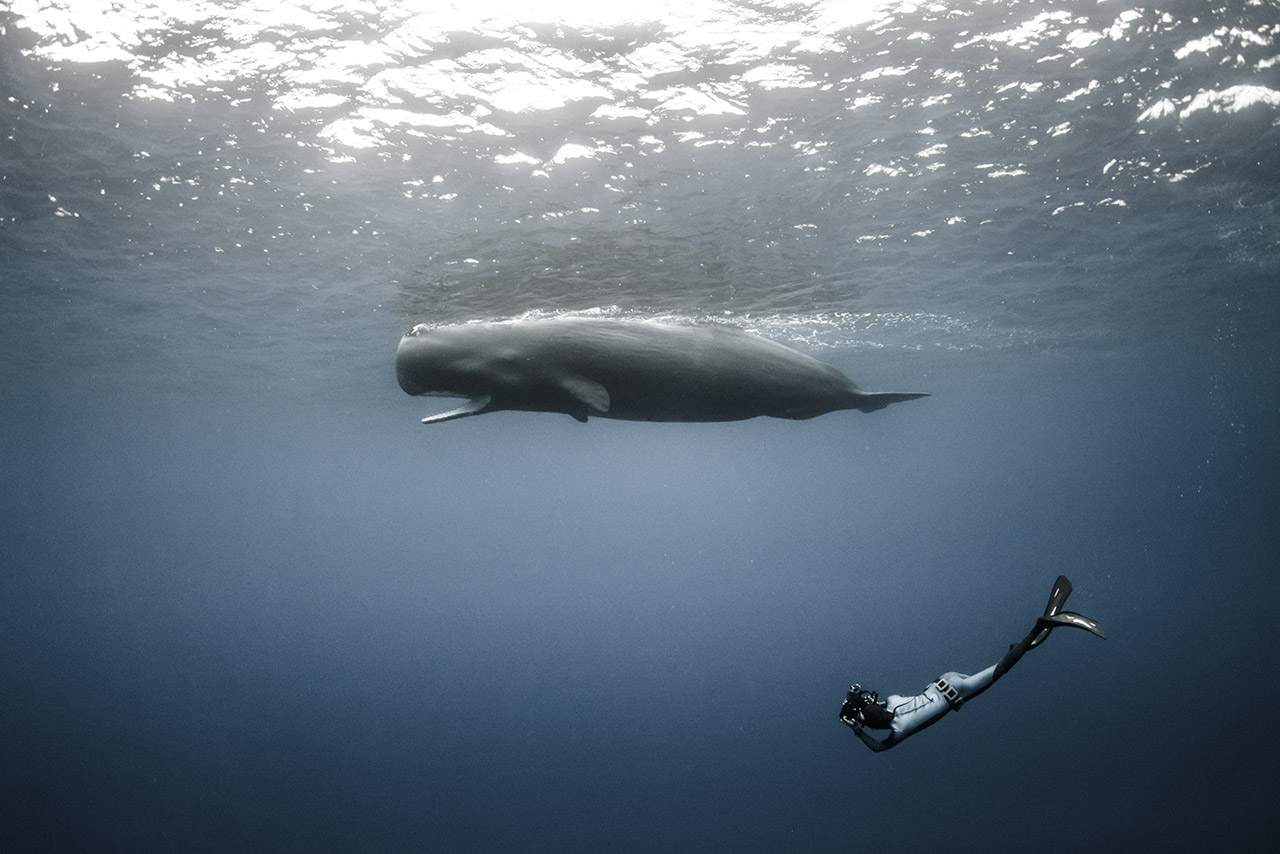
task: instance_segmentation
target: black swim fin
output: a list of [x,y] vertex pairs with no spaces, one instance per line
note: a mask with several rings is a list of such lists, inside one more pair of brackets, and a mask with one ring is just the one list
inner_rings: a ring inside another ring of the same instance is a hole
[[[1052,617],[1059,613],[1073,589],[1072,584],[1066,576],[1060,575],[1057,579],[1052,590],[1044,613],[1044,617]],[[1028,645],[1028,649],[1036,647],[1047,638],[1053,626],[1049,626],[1042,629]]]
[[1073,586],[1066,576],[1060,575],[1057,579],[1053,588],[1044,613],[1045,616],[1051,616],[1059,612],[1073,590]]
[[1053,588],[1044,616],[1037,618],[1035,626],[1029,634],[1019,642],[1011,645],[1009,650],[995,665],[994,678],[998,678],[1010,669],[1028,650],[1037,646],[1046,639],[1054,628],[1063,627],[1074,627],[1084,629],[1106,640],[1106,635],[1101,626],[1096,621],[1074,612],[1063,611],[1062,607],[1072,591],[1072,585],[1065,576],[1059,576]]
[[1049,616],[1042,617],[1037,620],[1037,626],[1044,627],[1043,633],[1047,634],[1052,628],[1065,626],[1081,628],[1094,634],[1103,639],[1107,637],[1104,631],[1098,622],[1075,612],[1061,611],[1059,613]]

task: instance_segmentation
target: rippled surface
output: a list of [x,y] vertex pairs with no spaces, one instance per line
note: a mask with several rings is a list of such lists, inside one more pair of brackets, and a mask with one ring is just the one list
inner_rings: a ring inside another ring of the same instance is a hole
[[[40,241],[46,228],[108,228],[123,238],[113,265],[145,274],[168,262],[253,276],[255,286],[228,306],[233,326],[244,302],[282,299],[308,303],[353,291],[412,322],[602,308],[839,328],[855,339],[882,314],[914,317],[907,344],[946,328],[957,346],[1097,337],[1138,321],[1134,306],[1169,299],[1160,282],[1193,264],[1202,244],[1245,265],[1274,263],[1277,87],[1273,4],[1221,5],[1196,16],[1113,4],[961,4],[953,8],[891,4],[670,4],[639,15],[570,6],[529,14],[508,3],[418,13],[414,4],[15,4],[5,34],[24,56],[8,62],[19,81],[44,64],[54,69],[49,87],[30,77],[8,100],[9,123],[19,149],[42,128],[66,140],[67,150],[25,153],[56,168],[10,175],[6,235]],[[1108,284],[1120,251],[1152,275]],[[1142,240],[1117,242],[1126,229]],[[345,259],[335,276],[328,258]]]

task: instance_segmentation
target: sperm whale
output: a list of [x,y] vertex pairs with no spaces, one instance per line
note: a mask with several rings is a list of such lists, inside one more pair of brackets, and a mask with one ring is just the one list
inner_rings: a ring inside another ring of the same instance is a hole
[[838,369],[779,343],[731,326],[689,326],[648,321],[592,318],[553,318],[415,328],[401,339],[395,359],[398,383],[407,394],[464,397],[467,402],[452,410],[424,418],[422,423],[436,423],[502,410],[565,413],[582,422],[594,417],[640,421],[689,422],[735,421],[762,416],[805,420],[837,410],[876,411],[894,403],[928,396],[920,393],[867,392]]

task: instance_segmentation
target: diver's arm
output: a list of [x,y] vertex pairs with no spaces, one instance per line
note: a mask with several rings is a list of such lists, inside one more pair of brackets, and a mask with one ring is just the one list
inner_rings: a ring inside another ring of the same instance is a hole
[[875,752],[881,752],[889,749],[897,743],[897,734],[892,732],[884,740],[878,740],[873,737],[862,727],[856,727],[855,731],[859,738],[871,749]]
[[869,748],[875,752],[880,752],[889,749],[897,743],[897,733],[891,732],[884,740],[877,740],[872,736],[860,725],[855,722],[845,718],[840,719],[852,729],[855,733]]

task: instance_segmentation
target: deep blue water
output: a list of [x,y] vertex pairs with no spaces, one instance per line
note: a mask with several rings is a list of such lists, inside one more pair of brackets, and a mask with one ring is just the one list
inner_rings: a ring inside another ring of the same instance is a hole
[[[872,847],[968,851],[1269,850],[1276,707],[1277,331],[1280,320],[1280,8],[1274,3],[961,2],[945,7],[682,3],[639,13],[506,11],[485,5],[416,15],[392,5],[123,4],[120,12],[0,4],[0,571],[0,851],[844,851]],[[561,312],[736,323],[833,362],[869,389],[932,392],[879,413],[702,425],[645,424],[508,412],[423,427],[418,419],[447,405],[402,394],[391,357],[409,325]],[[870,754],[836,718],[849,683],[913,694],[942,671],[982,669],[1029,629],[1059,572],[1075,582],[1070,607],[1103,622],[1109,641],[1060,630],[982,698],[891,752]]]

